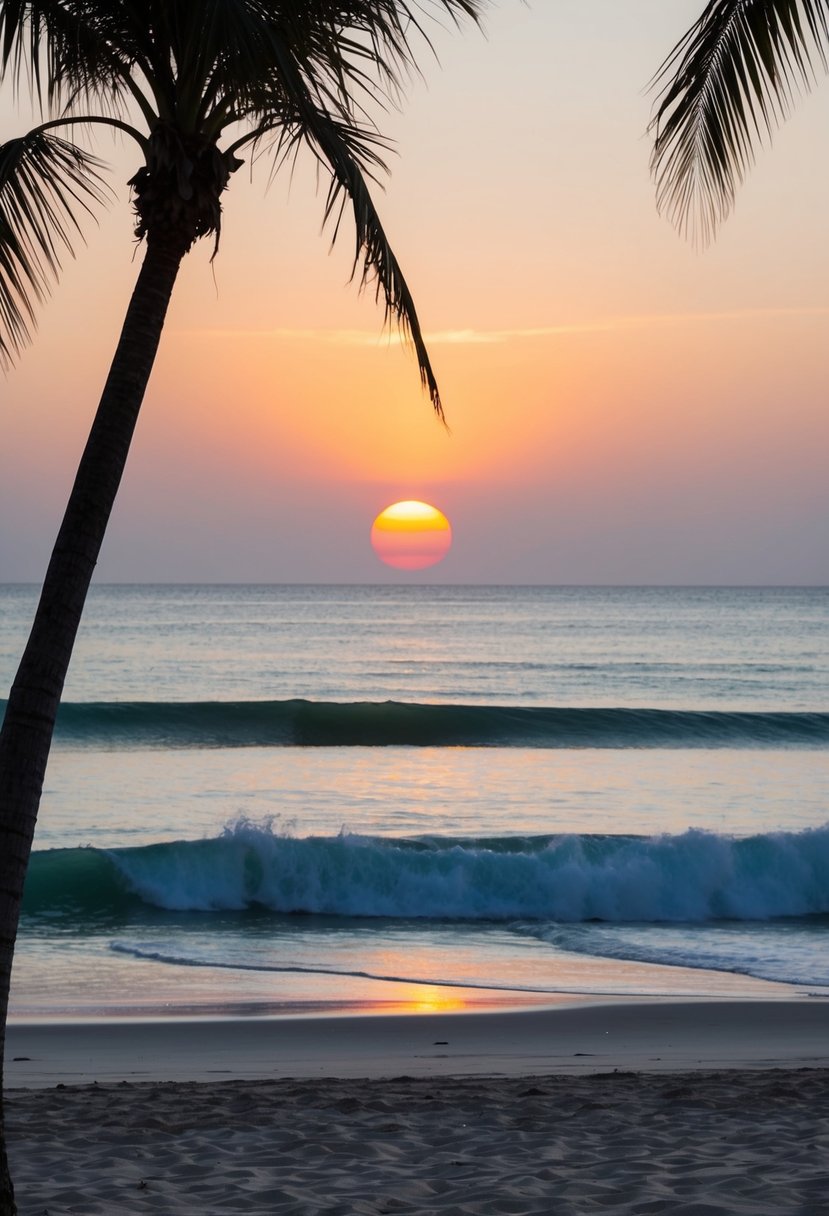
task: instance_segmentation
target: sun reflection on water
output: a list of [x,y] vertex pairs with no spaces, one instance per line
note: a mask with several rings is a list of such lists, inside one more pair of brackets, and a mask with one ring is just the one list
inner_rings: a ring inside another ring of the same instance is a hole
[[419,1013],[442,1013],[463,1011],[470,1007],[469,1002],[460,995],[436,988],[413,986],[410,991],[410,995],[406,999],[412,1011]]

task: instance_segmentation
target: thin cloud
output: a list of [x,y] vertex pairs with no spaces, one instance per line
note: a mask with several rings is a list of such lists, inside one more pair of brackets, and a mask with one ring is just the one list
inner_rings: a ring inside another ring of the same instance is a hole
[[433,345],[493,344],[511,341],[615,331],[615,330],[651,328],[655,326],[670,326],[698,322],[750,320],[768,318],[824,317],[829,315],[829,306],[747,309],[671,314],[657,314],[615,317],[550,326],[492,330],[472,330],[440,331],[426,334],[426,340]]
[[[555,325],[491,330],[463,329],[426,332],[424,336],[429,345],[473,346],[503,344],[507,342],[539,339],[697,323],[789,318],[829,317],[829,306],[740,309],[718,311],[620,316],[589,321]],[[211,329],[178,329],[179,334],[194,337],[263,339],[273,341],[297,341],[320,342],[342,346],[378,347],[405,344],[406,338],[398,331],[336,330],[281,328]]]

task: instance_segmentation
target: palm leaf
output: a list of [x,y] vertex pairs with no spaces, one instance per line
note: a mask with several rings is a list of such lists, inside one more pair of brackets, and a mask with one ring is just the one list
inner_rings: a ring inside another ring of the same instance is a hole
[[131,75],[136,63],[144,70],[139,58],[140,42],[135,36],[140,24],[122,3],[97,4],[93,3],[78,4],[72,0],[0,0],[0,61],[3,73],[11,73],[21,90],[31,85],[40,105],[47,105],[52,113],[64,112],[80,99],[99,101],[107,111],[124,115],[128,97],[136,95]]
[[109,196],[100,172],[102,162],[68,141],[39,129],[21,138],[0,145],[0,362],[7,365],[28,341],[35,322],[35,305],[43,300],[60,271],[62,253],[74,254],[74,241],[81,234],[78,212],[91,212],[91,204],[103,203]]
[[331,171],[332,180],[325,207],[325,222],[333,218],[335,240],[343,213],[350,201],[355,227],[355,253],[352,273],[356,274],[361,265],[360,282],[363,287],[372,281],[376,284],[375,297],[384,301],[386,321],[395,320],[414,348],[422,385],[427,392],[437,414],[443,421],[444,415],[437,381],[433,371],[412,295],[396,257],[388,241],[359,162],[341,133],[326,115],[317,115],[313,138]]
[[651,165],[656,183],[657,205],[681,231],[706,244],[732,207],[736,190],[753,162],[756,142],[764,140],[786,118],[797,95],[812,88],[818,66],[827,69],[826,49],[829,44],[829,0],[709,0],[704,12],[664,62],[654,81],[663,88],[652,127],[656,135]]
[[276,142],[280,158],[285,158],[302,142],[307,143],[319,161],[331,175],[331,183],[326,200],[323,223],[333,222],[332,244],[337,240],[344,213],[350,202],[355,226],[355,249],[352,275],[359,273],[361,288],[374,281],[376,299],[383,298],[386,322],[394,320],[414,348],[421,381],[438,416],[445,419],[437,382],[428,353],[412,295],[383,227],[367,183],[367,172],[385,167],[377,148],[384,143],[374,131],[339,121],[323,110],[311,106],[307,97],[294,123],[284,125]]
[[[440,395],[410,289],[382,225],[366,179],[386,167],[381,154],[387,145],[372,125],[360,118],[361,107],[355,107],[353,84],[370,80],[360,64],[367,44],[374,48],[373,65],[380,74],[380,88],[386,93],[399,82],[398,69],[411,61],[407,37],[417,15],[407,5],[386,0],[354,0],[343,5],[342,19],[353,39],[312,13],[319,6],[282,4],[279,22],[268,23],[263,33],[276,74],[252,93],[250,100],[260,118],[260,126],[232,146],[233,153],[247,143],[258,145],[271,134],[278,164],[305,142],[332,176],[323,221],[333,221],[333,240],[337,238],[345,209],[351,204],[355,227],[354,275],[359,272],[361,286],[375,282],[377,299],[383,299],[387,321],[394,319],[414,348],[422,383],[439,417],[444,418]],[[459,12],[477,17],[482,6],[480,0],[434,0],[457,18]],[[365,90],[374,97],[369,83]]]
[[331,175],[331,183],[326,199],[323,223],[333,224],[332,244],[337,240],[344,214],[350,203],[354,221],[355,247],[352,275],[359,275],[361,288],[375,282],[375,297],[384,302],[386,323],[394,320],[414,348],[421,381],[439,418],[445,421],[438,384],[431,363],[412,295],[384,229],[369,189],[367,177],[373,170],[386,168],[378,150],[384,142],[374,131],[338,121],[328,113],[310,106],[306,101],[294,123],[284,125],[276,142],[281,160],[288,157],[301,141],[307,143],[319,161]]

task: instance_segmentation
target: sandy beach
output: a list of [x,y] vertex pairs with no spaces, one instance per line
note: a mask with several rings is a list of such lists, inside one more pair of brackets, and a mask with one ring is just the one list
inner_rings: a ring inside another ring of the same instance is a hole
[[480,1216],[490,1213],[649,1213],[819,1216],[829,1209],[829,1001],[807,1000],[578,1005],[522,1012],[293,1019],[11,1026],[7,1048],[7,1094],[10,1150],[21,1214],[222,1213],[370,1214],[406,1212]]

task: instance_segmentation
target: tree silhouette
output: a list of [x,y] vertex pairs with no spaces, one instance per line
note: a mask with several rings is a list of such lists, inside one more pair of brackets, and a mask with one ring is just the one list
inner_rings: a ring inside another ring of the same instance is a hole
[[[72,254],[84,216],[107,200],[104,165],[86,146],[100,126],[121,132],[137,145],[141,163],[131,182],[137,237],[146,245],[144,258],[45,578],[33,627],[9,695],[0,741],[0,1059],[4,1040],[11,968],[21,898],[56,714],[83,606],[115,498],[181,260],[199,238],[210,237],[218,248],[222,214],[221,197],[245,155],[267,155],[276,170],[307,146],[330,179],[323,215],[337,237],[347,208],[352,211],[356,242],[354,270],[362,284],[373,283],[388,318],[397,321],[414,346],[422,382],[438,415],[443,416],[440,396],[412,298],[372,200],[369,183],[385,169],[386,142],[371,117],[375,109],[398,99],[406,79],[416,70],[413,45],[429,46],[426,18],[479,21],[485,0],[101,0],[0,0],[0,73],[20,90],[31,90],[46,119],[25,135],[0,146],[0,361],[9,364],[31,337],[36,307],[46,297],[67,253]],[[0,1216],[16,1212],[0,1111]]]

